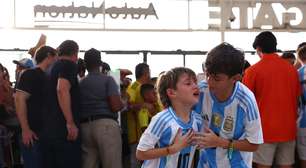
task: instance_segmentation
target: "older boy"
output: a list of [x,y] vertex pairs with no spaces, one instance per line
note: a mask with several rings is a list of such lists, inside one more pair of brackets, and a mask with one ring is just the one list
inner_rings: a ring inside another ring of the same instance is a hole
[[206,148],[202,151],[201,164],[203,164],[205,160],[207,165],[214,168],[222,167],[244,168],[246,167],[251,168],[252,162],[252,152],[256,150],[259,144],[263,143],[263,139],[259,114],[255,98],[251,91],[239,81],[243,70],[244,60],[244,53],[227,43],[222,43],[209,52],[205,64],[205,68],[207,76],[207,81],[200,81],[200,100],[196,107],[196,110],[201,113],[204,118],[204,133],[200,136],[193,137],[201,148]]

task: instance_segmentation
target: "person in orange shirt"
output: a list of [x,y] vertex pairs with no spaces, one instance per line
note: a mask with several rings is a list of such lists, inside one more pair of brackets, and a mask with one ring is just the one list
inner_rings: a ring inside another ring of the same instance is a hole
[[257,35],[253,44],[253,48],[255,49],[261,60],[246,70],[243,79],[243,83],[254,93],[258,105],[262,123],[264,142],[254,154],[253,162],[256,162],[258,168],[267,168],[272,166],[273,162],[282,168],[290,168],[294,163],[294,157],[296,133],[297,110],[298,98],[301,92],[297,70],[280,57],[276,52],[277,40],[271,31],[265,31]]

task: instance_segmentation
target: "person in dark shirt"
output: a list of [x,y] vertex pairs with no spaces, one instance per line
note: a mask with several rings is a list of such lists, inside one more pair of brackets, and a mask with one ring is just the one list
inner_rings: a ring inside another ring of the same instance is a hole
[[35,59],[38,64],[36,68],[26,70],[22,75],[16,89],[15,101],[16,109],[17,116],[22,130],[22,143],[21,147],[22,151],[22,155],[24,160],[24,168],[42,168],[42,159],[41,154],[40,139],[42,124],[43,95],[45,87],[46,77],[45,72],[48,67],[53,63],[56,57],[57,53],[55,49],[51,47],[47,46],[42,46],[36,53]]
[[77,75],[77,67],[76,63],[78,59],[78,54],[79,48],[77,43],[71,40],[63,41],[58,48],[58,52],[59,58],[51,67],[47,74],[48,78],[48,86],[46,95],[47,99],[45,112],[43,116],[44,121],[43,132],[43,144],[44,168],[78,168],[81,164],[81,151],[79,133],[79,89]]

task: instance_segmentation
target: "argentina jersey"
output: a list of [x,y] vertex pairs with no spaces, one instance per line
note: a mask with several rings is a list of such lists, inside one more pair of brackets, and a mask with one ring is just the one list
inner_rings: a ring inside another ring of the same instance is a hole
[[[183,134],[187,132],[188,130],[192,129],[195,131],[200,131],[202,120],[201,116],[193,111],[191,112],[190,116],[190,120],[188,123],[184,123],[181,119],[177,117],[172,107],[170,107],[155,115],[152,119],[148,127],[143,134],[137,147],[137,150],[146,151],[155,148],[161,148],[169,146],[173,143],[176,134],[179,128],[181,129]],[[167,155],[169,156],[154,159],[150,160],[145,160],[141,168],[196,168],[198,160],[198,157],[195,156],[196,151],[195,146],[188,146],[179,152],[172,155]]]
[[[225,139],[238,140],[243,140],[247,139],[252,144],[263,144],[263,138],[260,117],[256,101],[252,92],[240,82],[236,82],[232,95],[224,102],[219,102],[214,95],[210,92],[206,81],[202,81],[199,83],[200,91],[200,102],[196,105],[195,110],[202,115],[204,124],[210,128],[215,134]],[[210,168],[223,168],[227,167],[236,168],[252,168],[252,152],[247,152],[234,150],[230,160],[227,155],[228,150],[220,147],[216,148],[207,148],[202,150],[201,154],[200,165],[208,164]]]
[[298,71],[299,75],[299,79],[302,87],[302,96],[300,98],[299,110],[298,123],[298,128],[306,128],[306,71],[306,65],[303,65]]

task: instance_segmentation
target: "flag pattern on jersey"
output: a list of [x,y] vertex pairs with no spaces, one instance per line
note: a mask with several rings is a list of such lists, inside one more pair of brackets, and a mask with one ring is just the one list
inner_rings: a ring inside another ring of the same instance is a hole
[[[179,128],[181,129],[183,134],[192,129],[197,132],[201,130],[202,124],[202,120],[201,116],[193,111],[190,114],[190,119],[188,123],[184,123],[179,117],[177,117],[173,109],[174,108],[169,107],[164,110],[153,117],[148,127],[143,134],[138,145],[137,150],[146,151],[155,148],[161,148],[166,147],[172,144],[174,140],[176,134]],[[141,168],[196,168],[198,162],[195,156],[196,150],[195,146],[188,146],[179,152],[168,156],[150,160],[145,160]]]
[[298,113],[299,113],[298,118],[298,128],[306,128],[306,65],[303,65],[298,71],[299,75],[299,79],[302,87],[302,96],[300,98],[299,108]]
[[[256,101],[252,92],[240,82],[236,82],[232,95],[224,102],[219,102],[216,98],[210,91],[206,81],[202,81],[199,83],[200,93],[200,101],[194,108],[197,113],[201,114],[204,119],[204,125],[206,125],[217,135],[225,139],[240,140],[246,139],[253,144],[263,144],[263,138],[260,117]],[[207,163],[210,168],[221,168],[225,167],[230,168],[251,168],[252,160],[252,152],[245,152],[234,150],[232,155],[232,159],[228,159],[227,152],[229,150],[218,147],[216,148],[209,148],[202,150],[200,163],[203,165]]]

